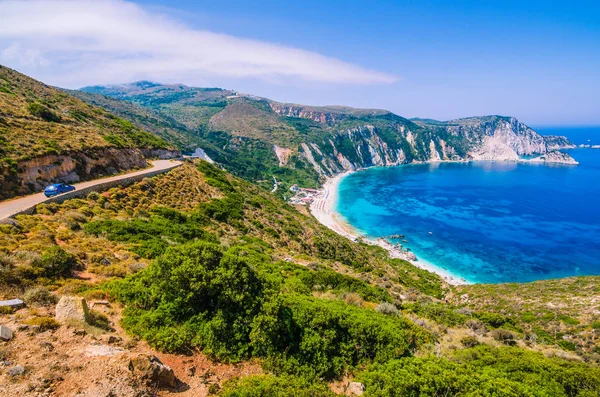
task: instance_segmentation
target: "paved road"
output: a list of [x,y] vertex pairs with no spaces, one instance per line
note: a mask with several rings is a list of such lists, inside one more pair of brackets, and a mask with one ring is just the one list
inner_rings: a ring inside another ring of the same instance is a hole
[[[167,170],[179,166],[183,163],[179,161],[163,160],[151,161],[152,166],[153,167],[130,173],[122,174],[115,176],[92,180],[80,183],[74,185],[77,190],[108,182],[116,181],[129,178],[133,176],[142,175],[162,170]],[[32,195],[0,202],[0,220],[11,216],[35,205],[42,203],[47,200],[47,199],[43,193],[38,193]]]

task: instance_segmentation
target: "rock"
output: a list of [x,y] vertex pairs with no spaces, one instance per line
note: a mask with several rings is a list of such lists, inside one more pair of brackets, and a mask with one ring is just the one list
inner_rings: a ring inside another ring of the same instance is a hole
[[157,357],[144,354],[138,354],[129,359],[128,367],[130,371],[151,383],[161,386],[174,387],[176,378],[172,369],[168,366],[160,362],[160,361]]
[[91,345],[86,348],[86,356],[91,357],[114,356],[126,352],[122,349],[105,345]]
[[12,377],[17,376],[23,375],[25,372],[25,368],[22,366],[16,366],[7,370],[7,374]]
[[41,348],[47,351],[52,351],[54,350],[54,346],[51,343],[47,342],[41,342],[40,345]]
[[196,368],[195,366],[191,366],[186,369],[186,375],[190,377],[194,376],[196,372]]
[[30,326],[26,324],[20,324],[19,326],[18,324],[17,330],[20,331],[25,331],[29,330]]
[[5,306],[7,306],[17,310],[23,307],[25,307],[25,302],[20,299],[13,299],[11,300],[6,300],[0,301],[0,307]]
[[110,303],[106,300],[101,300],[99,301],[95,301],[91,303],[90,307],[92,308],[96,306],[97,305],[108,307],[110,307]]
[[359,396],[363,394],[365,390],[365,386],[361,383],[357,382],[350,382],[346,390],[346,394],[350,396]]
[[87,334],[86,330],[82,329],[77,329],[73,330],[73,335],[80,336],[85,336]]
[[4,224],[12,226],[15,228],[20,229],[21,227],[19,223],[15,220],[11,218],[5,218],[0,220],[0,224]]
[[58,321],[67,322],[71,321],[87,323],[89,319],[89,311],[85,299],[79,297],[69,296],[63,296],[56,306],[55,312],[55,316]]
[[0,326],[0,340],[7,341],[11,340],[13,337],[13,333],[11,329],[5,326]]
[[114,344],[122,342],[122,338],[119,337],[114,335],[103,335],[101,338],[101,340],[109,344]]
[[542,163],[550,163],[559,164],[576,165],[580,164],[575,160],[569,154],[557,151],[552,151],[543,155],[527,160],[521,160],[525,162]]

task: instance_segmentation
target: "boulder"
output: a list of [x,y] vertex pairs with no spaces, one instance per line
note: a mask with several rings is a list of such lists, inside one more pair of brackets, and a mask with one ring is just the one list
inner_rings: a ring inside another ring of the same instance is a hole
[[87,304],[84,298],[70,296],[63,296],[56,306],[55,312],[55,316],[58,321],[65,322],[82,322],[87,323],[89,320],[89,313]]
[[350,396],[360,396],[364,393],[365,389],[365,387],[362,383],[356,382],[350,382],[346,390],[346,394]]
[[7,306],[17,310],[23,307],[25,307],[25,302],[20,299],[13,299],[11,300],[4,300],[0,301],[0,307],[5,306]]
[[15,366],[9,369],[8,368],[7,374],[12,377],[17,376],[23,375],[25,373],[25,369],[24,367],[19,365],[20,366]]
[[13,337],[13,333],[11,329],[5,326],[0,326],[0,340],[7,341],[11,340]]
[[129,359],[128,368],[135,375],[139,376],[144,379],[149,383],[165,387],[174,387],[176,378],[175,379],[174,371],[168,366],[162,363],[157,357],[145,354],[137,354]]

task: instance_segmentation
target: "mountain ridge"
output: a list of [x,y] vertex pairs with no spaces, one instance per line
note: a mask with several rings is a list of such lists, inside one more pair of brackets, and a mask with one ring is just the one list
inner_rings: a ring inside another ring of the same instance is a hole
[[[337,105],[329,106],[313,106],[279,102],[230,90],[189,87],[182,84],[161,85],[157,83],[138,82],[130,84],[84,87],[81,96],[103,95],[144,107],[174,120],[185,127],[181,132],[203,147],[210,156],[235,174],[253,180],[270,180],[274,175],[286,185],[299,182],[305,185],[315,187],[325,178],[345,171],[374,166],[386,166],[431,161],[466,161],[473,160],[520,161],[523,156],[536,156],[539,162],[577,163],[569,156],[545,154],[573,145],[565,137],[548,140],[513,117],[495,115],[440,121],[428,119],[408,119],[389,111],[380,109],[363,109]],[[237,158],[237,163],[232,165],[232,158]],[[194,147],[182,149],[192,152]],[[101,100],[95,97],[97,105]],[[108,105],[106,109],[115,110]]]

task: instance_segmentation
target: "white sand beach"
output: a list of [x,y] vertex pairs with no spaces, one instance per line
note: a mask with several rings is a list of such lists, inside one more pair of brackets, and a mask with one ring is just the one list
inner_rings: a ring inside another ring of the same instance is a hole
[[380,246],[388,251],[391,257],[407,260],[417,267],[438,274],[449,284],[455,285],[468,284],[465,280],[441,268],[423,260],[411,260],[410,256],[386,240],[381,238],[377,239],[368,238],[348,223],[341,214],[335,210],[338,198],[338,189],[340,182],[344,178],[355,171],[349,171],[327,179],[321,189],[321,193],[317,195],[310,206],[310,210],[314,217],[321,223],[337,233],[353,241],[361,237],[365,243]]

